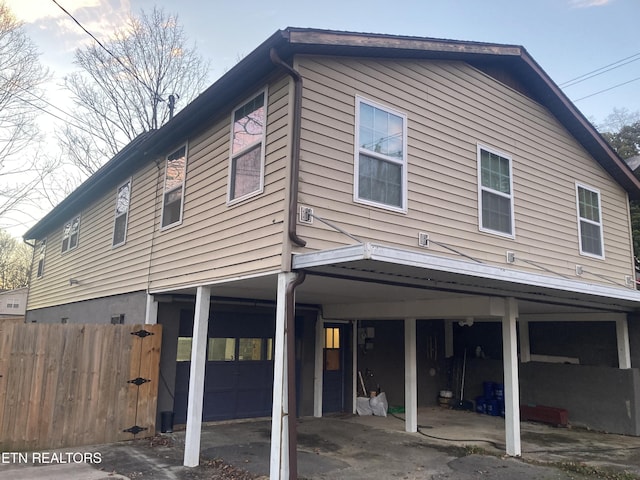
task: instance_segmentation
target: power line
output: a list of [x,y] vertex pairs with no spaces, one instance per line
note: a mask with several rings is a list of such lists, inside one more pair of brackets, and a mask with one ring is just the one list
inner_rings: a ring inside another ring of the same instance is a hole
[[68,11],[57,2],[57,0],[52,0],[52,2],[62,10],[66,14],[86,33],[109,55],[113,58],[130,74],[153,95],[156,99],[160,101],[165,101],[145,83],[141,80],[137,74],[132,70],[114,54],[99,40],[89,31]]
[[640,60],[640,52],[635,54],[624,58],[617,61],[581,75],[558,85],[562,88],[569,87],[586,80],[599,75],[618,68],[638,60]]
[[594,96],[614,89],[628,84],[636,81],[640,80],[640,76],[630,80],[613,86],[593,93],[574,100],[573,101],[574,103]]

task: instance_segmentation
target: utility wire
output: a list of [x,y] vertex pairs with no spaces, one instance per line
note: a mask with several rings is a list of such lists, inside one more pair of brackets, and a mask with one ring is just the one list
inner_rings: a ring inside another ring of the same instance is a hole
[[57,0],[52,0],[52,2],[62,10],[66,14],[86,33],[106,52],[113,58],[130,74],[153,95],[156,99],[160,101],[165,101],[145,83],[140,79],[138,75],[125,64],[114,54],[99,40],[89,31],[68,11],[57,2]]
[[594,96],[614,89],[628,84],[636,81],[640,80],[640,77],[637,77],[633,79],[613,86],[596,92],[582,97],[577,99],[573,100],[574,103]]
[[633,62],[640,60],[640,52],[633,55],[626,57],[622,59],[589,72],[559,84],[559,87],[566,88],[612,70],[616,69]]

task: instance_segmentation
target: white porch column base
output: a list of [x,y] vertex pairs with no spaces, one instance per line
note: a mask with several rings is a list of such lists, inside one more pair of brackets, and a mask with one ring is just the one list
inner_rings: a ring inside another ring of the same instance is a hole
[[516,298],[507,298],[505,301],[505,314],[502,320],[503,348],[504,378],[505,422],[506,453],[511,456],[521,456],[520,420],[519,403],[519,387],[518,368],[516,322],[518,315],[518,307]]
[[616,320],[616,327],[617,345],[619,365],[619,369],[627,369],[631,368],[631,362],[629,338],[628,325],[627,318],[624,319]]
[[324,320],[320,314],[318,314],[316,322],[315,335],[315,346],[314,369],[314,417],[318,418],[322,417],[323,383],[324,360],[323,356],[324,346]]
[[270,464],[270,480],[289,480],[289,448],[287,374],[287,359],[286,316],[286,293],[288,285],[296,278],[296,273],[279,273],[278,278],[274,356],[274,372],[273,395]]
[[405,428],[406,432],[414,433],[418,431],[417,422],[417,371],[416,348],[416,318],[408,318],[404,320],[405,339],[405,421]]
[[210,287],[198,287],[196,297],[193,331],[188,400],[185,439],[184,466],[194,467],[199,465],[199,461],[203,404],[208,324],[210,300]]

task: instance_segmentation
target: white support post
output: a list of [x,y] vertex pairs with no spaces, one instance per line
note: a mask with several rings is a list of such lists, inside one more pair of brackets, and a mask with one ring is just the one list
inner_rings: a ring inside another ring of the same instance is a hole
[[414,433],[417,432],[417,366],[416,343],[416,318],[408,318],[404,320],[405,340],[405,417],[405,431]]
[[199,465],[201,431],[205,377],[206,352],[210,299],[210,287],[200,287],[197,290],[193,329],[190,372],[185,439],[184,466],[194,467]]
[[520,350],[520,359],[521,363],[527,363],[531,361],[530,343],[529,330],[529,322],[526,320],[518,319],[519,328]]
[[616,327],[617,345],[619,365],[619,369],[627,369],[631,368],[631,360],[629,339],[628,324],[626,317],[625,319],[616,320]]
[[444,320],[445,338],[445,358],[449,358],[453,357],[454,353],[453,330],[453,320]]
[[316,322],[315,335],[315,346],[314,369],[314,417],[318,418],[322,417],[323,399],[323,384],[324,362],[324,320],[320,314],[318,314]]
[[148,325],[153,324],[157,324],[158,308],[158,302],[155,300],[153,295],[147,294],[146,299],[145,322]]
[[287,480],[289,476],[289,449],[287,372],[287,366],[286,309],[286,292],[289,285],[296,277],[296,273],[279,273],[278,278],[278,288],[277,293],[274,368],[271,441],[270,462],[270,480]]
[[505,314],[502,319],[503,349],[504,377],[505,423],[506,451],[507,455],[514,456],[521,456],[521,451],[519,396],[518,361],[517,354],[517,346],[516,323],[518,315],[518,307],[516,298],[507,298],[505,301]]

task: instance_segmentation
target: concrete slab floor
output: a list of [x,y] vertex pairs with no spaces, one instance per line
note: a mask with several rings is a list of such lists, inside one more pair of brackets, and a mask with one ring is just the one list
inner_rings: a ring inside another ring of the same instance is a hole
[[[361,417],[346,415],[299,419],[298,434],[298,470],[300,479],[397,479],[471,480],[543,479],[556,480],[595,478],[623,479],[640,478],[640,438],[606,434],[578,429],[556,428],[540,424],[522,423],[522,460],[504,457],[504,422],[502,418],[432,407],[419,410],[420,433],[405,434],[402,415],[385,417]],[[205,424],[202,431],[201,452],[202,466],[191,469],[182,466],[184,430],[145,439],[106,445],[66,449],[57,452],[87,452],[100,457],[101,462],[94,464],[47,465],[30,462],[0,462],[0,480],[52,478],[58,473],[69,479],[115,479],[194,480],[267,478],[269,470],[270,419],[254,419],[245,421],[220,422]],[[603,469],[616,469],[616,476],[587,475],[584,469],[577,473],[560,469],[557,465],[578,462]]]

